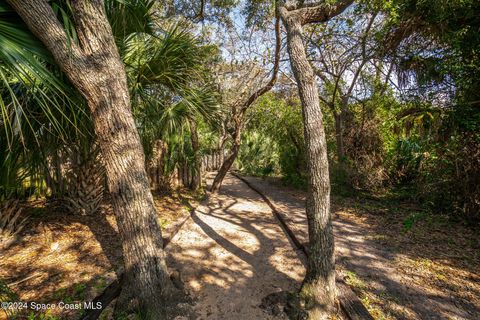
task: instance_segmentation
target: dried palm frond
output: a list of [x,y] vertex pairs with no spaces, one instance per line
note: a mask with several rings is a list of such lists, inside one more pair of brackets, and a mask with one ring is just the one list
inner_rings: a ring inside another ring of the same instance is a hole
[[7,240],[14,237],[18,235],[24,227],[28,218],[25,217],[22,219],[21,215],[22,209],[19,205],[19,200],[9,200],[0,205],[0,240]]

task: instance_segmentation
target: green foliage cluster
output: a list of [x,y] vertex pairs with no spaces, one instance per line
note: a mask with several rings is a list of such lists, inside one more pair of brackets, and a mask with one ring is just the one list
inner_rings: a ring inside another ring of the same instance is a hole
[[411,169],[416,168],[420,195],[436,209],[452,214],[461,214],[474,222],[480,220],[480,190],[479,185],[480,163],[479,151],[480,139],[480,64],[480,17],[478,13],[480,9],[480,2],[471,0],[450,1],[408,0],[394,2],[398,20],[414,20],[419,29],[415,31],[422,38],[432,42],[437,49],[437,56],[429,57],[422,53],[433,49],[420,51],[407,40],[403,43],[406,59],[417,59],[416,65],[422,66],[414,72],[420,85],[428,82],[438,92],[442,92],[443,85],[450,84],[454,87],[449,104],[439,108],[434,102],[410,118],[417,122],[417,131],[410,134],[409,139],[413,147],[410,153]]
[[252,131],[248,130],[242,137],[242,151],[239,155],[237,162],[237,169],[243,172],[254,175],[265,176],[271,175],[279,172],[279,153],[277,141],[273,141],[271,137],[262,132]]
[[[15,12],[4,2],[0,2],[0,11],[0,131],[0,201],[13,195],[17,198],[23,198],[33,194],[37,195],[45,191],[43,180],[46,159],[63,146],[74,145],[80,149],[85,149],[92,139],[94,130],[84,101],[55,64],[51,56],[43,46],[31,33]],[[54,8],[60,15],[63,11],[54,4]]]
[[237,163],[238,168],[249,174],[265,176],[270,175],[281,175],[286,183],[304,188],[306,181],[306,167],[304,155],[304,145],[301,106],[297,99],[289,99],[287,95],[277,92],[272,92],[261,97],[250,111],[248,124],[244,134],[244,139]]
[[[372,35],[378,41],[395,41],[395,59],[382,49],[374,58],[381,61],[379,69],[385,63],[394,64],[396,68],[393,74],[399,77],[393,80],[391,88],[385,88],[373,70],[367,71],[359,76],[366,94],[356,96],[349,105],[345,114],[343,135],[346,155],[345,159],[336,159],[335,125],[332,114],[326,105],[321,106],[324,111],[333,183],[345,191],[350,188],[374,191],[400,188],[410,190],[410,200],[421,202],[436,211],[462,217],[475,223],[479,221],[480,203],[480,106],[479,85],[480,21],[478,17],[478,1],[386,1],[381,6],[366,6],[368,10],[381,10],[385,16],[385,30]],[[252,111],[252,119],[245,134],[247,145],[242,151],[240,167],[249,173],[263,175],[267,174],[282,175],[291,183],[295,183],[296,178],[305,176],[305,168],[300,165],[303,151],[297,152],[298,143],[291,139],[292,135],[298,138],[302,136],[300,107],[296,112],[295,121],[285,121],[291,116],[288,112],[292,97],[273,92],[260,100]],[[403,32],[401,40],[390,38],[387,33],[395,33],[399,30]],[[402,30],[407,24],[414,24],[415,28]],[[247,165],[253,158],[257,159],[254,165]],[[327,85],[325,95],[330,93]],[[314,32],[326,31],[320,28]]]
[[[51,195],[45,183],[55,159],[60,158],[66,168],[74,159],[90,159],[97,148],[90,115],[84,99],[71,85],[42,44],[31,33],[21,19],[3,0],[0,7],[0,200],[10,197],[23,198],[33,195]],[[210,126],[219,118],[218,98],[208,68],[208,62],[215,58],[218,52],[213,45],[204,46],[189,29],[189,25],[180,25],[174,21],[159,21],[156,16],[155,1],[148,0],[136,1],[105,1],[105,7],[120,54],[125,64],[129,85],[133,110],[146,153],[146,161],[151,160],[153,143],[159,139],[168,142],[168,151],[165,174],[171,172],[179,163],[192,162],[195,158],[191,146],[189,120],[203,121]],[[52,6],[73,44],[78,42],[73,22],[69,2],[53,2]]]
[[[18,301],[18,296],[15,292],[10,289],[4,281],[0,279],[0,303],[5,302],[11,302]],[[11,311],[6,309],[1,308],[0,312],[7,314],[5,315],[7,316],[11,316],[13,315]]]

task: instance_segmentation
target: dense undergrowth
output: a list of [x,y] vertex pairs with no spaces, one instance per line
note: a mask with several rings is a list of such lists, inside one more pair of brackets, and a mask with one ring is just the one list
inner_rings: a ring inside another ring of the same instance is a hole
[[[382,97],[368,103],[371,108],[364,115],[359,107],[353,114],[345,134],[346,156],[339,161],[336,157],[334,124],[328,112],[325,119],[330,150],[330,169],[333,193],[346,195],[361,194],[367,197],[392,197],[410,201],[436,212],[465,220],[472,224],[479,223],[480,195],[480,135],[470,130],[466,131],[456,123],[454,110],[437,110],[433,107],[413,110],[414,106],[410,103],[395,103],[393,115],[386,116],[387,112],[392,113],[392,98]],[[278,95],[270,94],[261,100],[252,112],[252,119],[244,135],[244,141],[238,161],[237,168],[246,174],[258,176],[281,176],[285,184],[306,189],[306,167],[304,159],[304,143],[302,137],[301,109],[298,101],[287,101]],[[474,111],[472,116],[479,116]]]

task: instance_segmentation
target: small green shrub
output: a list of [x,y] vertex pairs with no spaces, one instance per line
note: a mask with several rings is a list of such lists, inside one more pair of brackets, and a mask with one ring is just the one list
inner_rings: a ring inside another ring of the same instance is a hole
[[415,223],[419,221],[424,220],[426,216],[426,213],[422,212],[415,212],[411,214],[403,221],[403,232],[407,232],[411,230]]

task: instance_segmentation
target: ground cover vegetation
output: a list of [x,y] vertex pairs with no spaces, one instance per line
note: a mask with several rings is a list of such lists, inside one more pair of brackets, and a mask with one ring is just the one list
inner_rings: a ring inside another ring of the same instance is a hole
[[[5,263],[0,272],[0,301],[11,301],[17,294],[37,298],[42,295],[59,298],[59,291],[32,285],[28,290],[26,259],[4,257],[36,246],[55,252],[59,243],[38,244],[43,235],[64,233],[78,236],[87,230],[103,244],[94,250],[109,252],[107,262],[94,253],[88,257],[97,264],[91,275],[62,281],[79,283],[63,292],[72,300],[86,299],[87,284],[102,291],[113,278],[122,279],[121,290],[111,313],[118,319],[132,313],[147,319],[171,319],[185,311],[178,303],[191,303],[191,298],[168,268],[164,248],[165,234],[193,208],[185,208],[185,203],[219,193],[229,171],[283,181],[285,185],[305,191],[309,252],[304,280],[291,301],[299,301],[290,317],[326,319],[336,312],[334,231],[330,199],[369,212],[369,206],[384,208],[407,204],[411,210],[398,212],[394,229],[403,235],[419,224],[425,233],[439,222],[445,229],[464,230],[474,237],[468,247],[477,245],[480,219],[480,4],[473,0],[278,1],[268,0],[186,1],[119,0],[61,1],[0,0],[0,256]],[[17,318],[45,319],[73,315],[18,314]],[[117,238],[110,244],[100,234],[99,224]],[[468,251],[467,265],[474,268],[478,259]],[[73,271],[70,267],[52,272],[55,276]],[[35,268],[48,268],[48,261],[39,260]],[[216,171],[212,181],[204,179],[207,171]],[[369,225],[389,228],[384,220]],[[68,250],[62,250],[63,259],[70,259]],[[69,238],[70,248],[80,245]],[[429,247],[428,259],[435,258]],[[371,218],[357,217],[362,223]]]

